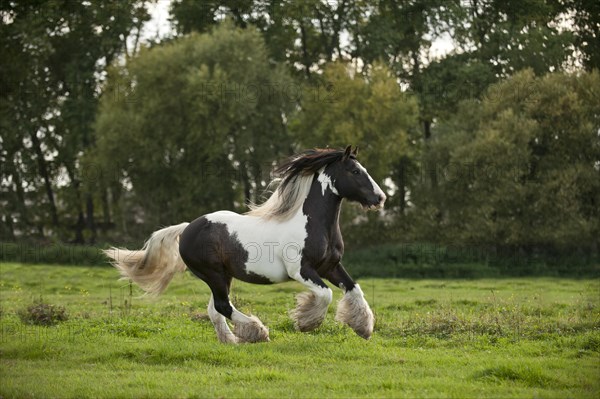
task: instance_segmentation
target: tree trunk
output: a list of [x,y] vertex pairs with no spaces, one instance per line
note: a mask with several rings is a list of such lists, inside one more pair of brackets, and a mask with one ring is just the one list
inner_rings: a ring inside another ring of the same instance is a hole
[[81,203],[82,199],[81,200],[80,184],[79,180],[75,176],[74,172],[65,162],[65,168],[66,166],[68,176],[72,183],[73,189],[75,190],[77,209],[77,221],[73,227],[75,231],[75,237],[72,241],[72,243],[80,244],[84,244],[83,230],[85,227],[85,220],[83,211]]
[[41,144],[35,132],[31,137],[32,142],[37,159],[39,171],[43,179],[47,198],[49,202],[52,222],[52,225],[56,228],[58,228],[59,224],[58,216],[55,201],[53,189],[51,184],[50,177],[47,164],[44,158],[44,155],[41,148]]
[[[435,162],[431,165],[426,165],[427,171],[429,175],[430,180],[432,189],[436,189],[438,185],[437,176],[437,166],[438,166]],[[429,145],[429,141],[431,138],[431,120],[423,120],[423,135],[425,142],[425,146],[428,147]]]
[[102,190],[102,204],[103,218],[103,222],[101,228],[103,234],[105,234],[109,228],[109,227],[111,223],[110,211],[110,207],[108,195],[108,190],[105,186]]
[[424,120],[423,123],[423,129],[424,137],[425,141],[428,141],[431,137],[431,121],[429,120]]
[[334,20],[334,33],[333,40],[334,48],[337,49],[338,55],[341,60],[342,58],[342,53],[340,45],[340,39],[339,37],[342,24],[342,20],[345,16],[347,1],[343,0],[336,10],[338,18]]
[[406,188],[404,184],[403,184],[399,186],[398,196],[399,194],[399,200],[400,214],[401,216],[405,216],[406,202]]
[[25,196],[23,188],[23,184],[19,173],[15,166],[13,169],[13,176],[15,183],[15,189],[18,203],[16,205],[20,213],[22,223],[27,226],[29,226],[29,219],[26,205]]
[[303,22],[301,20],[300,25],[301,37],[301,41],[303,60],[303,64],[305,68],[305,73],[307,78],[310,78],[310,62],[309,60],[307,47],[306,40],[307,40],[306,33]]
[[95,221],[94,216],[94,209],[93,198],[91,194],[87,192],[86,197],[86,224],[91,233],[90,240],[89,239],[90,244],[94,244],[96,240],[97,234]]
[[79,244],[84,244],[85,242],[83,234],[83,230],[85,226],[84,216],[82,210],[80,209],[78,213],[78,218],[76,223],[74,227],[75,227],[75,238],[72,242],[72,243]]
[[403,156],[400,160],[398,166],[398,173],[397,177],[398,193],[400,213],[401,217],[405,215],[406,205],[406,188],[408,184],[408,173],[409,161],[407,157]]
[[4,240],[11,241],[15,241],[14,227],[13,224],[12,217],[9,213],[2,218],[6,227],[6,231],[9,235],[6,237],[1,237],[4,242]]

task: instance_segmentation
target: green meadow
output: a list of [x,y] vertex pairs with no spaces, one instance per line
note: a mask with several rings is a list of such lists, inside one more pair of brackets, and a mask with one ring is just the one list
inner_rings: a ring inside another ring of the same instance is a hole
[[[361,285],[377,317],[374,337],[367,342],[333,320],[336,306],[332,306],[324,325],[310,334],[295,331],[287,313],[294,305],[294,295],[303,289],[297,282],[270,286],[256,286],[234,282],[232,300],[240,310],[257,315],[270,329],[271,343],[232,345],[219,344],[206,314],[208,288],[188,273],[175,279],[164,295],[157,299],[140,298],[141,292],[126,281],[117,281],[117,272],[107,267],[56,266],[3,263],[0,267],[0,398],[136,398],[337,397],[524,398],[598,398],[600,394],[600,280],[556,278],[449,279],[360,279]],[[35,305],[51,304],[68,318],[49,326],[34,324],[30,318]],[[341,292],[334,289],[334,300],[341,298]]]

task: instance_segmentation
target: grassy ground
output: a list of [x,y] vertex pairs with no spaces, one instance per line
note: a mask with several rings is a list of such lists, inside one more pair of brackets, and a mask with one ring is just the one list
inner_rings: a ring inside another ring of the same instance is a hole
[[[117,272],[108,268],[1,264],[0,277],[0,396],[5,398],[22,397],[324,397],[557,397],[597,398],[600,394],[600,281],[544,278],[459,280],[362,279],[361,284],[377,317],[375,336],[367,342],[333,320],[334,305],[323,326],[310,334],[295,332],[287,314],[302,287],[294,283],[271,286],[255,286],[234,282],[234,301],[241,310],[258,315],[271,330],[271,343],[233,346],[219,344],[204,311],[209,292],[203,283],[188,275],[176,279],[163,297],[153,301],[136,297],[141,293],[124,282],[116,282]],[[41,298],[43,302],[65,306],[70,319],[50,328],[23,323],[18,314]],[[335,299],[342,295],[336,290]]]

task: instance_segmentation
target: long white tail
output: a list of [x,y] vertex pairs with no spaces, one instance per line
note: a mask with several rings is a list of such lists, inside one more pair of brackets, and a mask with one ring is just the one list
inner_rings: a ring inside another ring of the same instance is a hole
[[141,250],[132,251],[113,247],[102,252],[111,259],[111,264],[119,270],[123,279],[130,279],[139,286],[149,295],[156,296],[162,293],[166,288],[176,273],[185,271],[186,267],[179,254],[178,241],[180,235],[189,223],[183,223],[155,231],[147,241]]

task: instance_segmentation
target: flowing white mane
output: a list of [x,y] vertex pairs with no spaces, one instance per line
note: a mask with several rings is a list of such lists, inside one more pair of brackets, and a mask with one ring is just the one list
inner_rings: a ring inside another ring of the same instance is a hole
[[274,218],[282,221],[286,220],[293,216],[303,204],[308,195],[315,173],[323,169],[328,165],[334,162],[341,160],[344,155],[344,150],[324,149],[315,149],[311,150],[307,150],[302,153],[292,157],[275,171],[276,175],[280,176],[281,180],[274,180],[271,184],[280,181],[280,184],[267,201],[260,205],[249,204],[250,211],[245,214],[249,215],[256,216],[268,219]]
[[308,195],[313,179],[313,175],[297,176],[287,184],[281,184],[264,203],[259,205],[253,204],[249,204],[250,211],[246,213],[247,215],[256,216],[268,219],[274,218],[283,221],[287,220],[297,213],[298,210],[303,204]]

